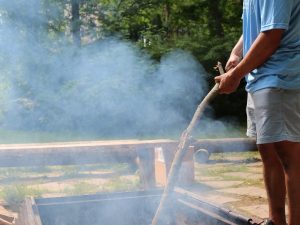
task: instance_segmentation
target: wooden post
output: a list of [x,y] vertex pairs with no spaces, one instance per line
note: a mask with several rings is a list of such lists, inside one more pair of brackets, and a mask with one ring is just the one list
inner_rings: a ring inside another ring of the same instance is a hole
[[[161,186],[165,186],[167,182],[167,178],[170,170],[175,153],[176,149],[164,148],[160,147],[156,147],[155,150],[155,178],[156,184]],[[178,180],[177,184],[182,186],[194,184],[194,162],[193,158],[194,152],[194,146],[190,146],[188,149],[186,154],[183,160],[178,176]]]
[[38,211],[37,206],[33,197],[29,197],[31,198],[26,198],[21,208],[20,213],[16,221],[15,225],[42,225],[41,219]]
[[154,161],[154,150],[150,149],[144,149],[146,148],[137,150],[137,161],[139,169],[139,173],[141,182],[142,183],[145,190],[147,190],[155,188]]

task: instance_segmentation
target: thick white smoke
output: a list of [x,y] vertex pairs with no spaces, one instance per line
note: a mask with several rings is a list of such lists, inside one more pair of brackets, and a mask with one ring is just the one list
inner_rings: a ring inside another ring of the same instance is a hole
[[79,48],[72,45],[63,38],[52,38],[46,33],[47,20],[43,17],[41,12],[42,4],[37,0],[18,2],[12,1],[1,2],[0,50],[1,106],[1,125],[6,128],[28,130],[89,132],[107,136],[118,135],[118,136],[160,134],[164,134],[184,128],[194,111],[197,104],[207,90],[205,79],[205,71],[192,55],[186,52],[179,50],[170,53],[162,58],[160,63],[155,62],[131,43],[113,37],[103,39],[89,45]]

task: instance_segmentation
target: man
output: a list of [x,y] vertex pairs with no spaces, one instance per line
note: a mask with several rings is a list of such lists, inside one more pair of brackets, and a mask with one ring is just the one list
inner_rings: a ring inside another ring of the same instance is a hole
[[300,0],[243,0],[243,34],[233,49],[230,57],[226,65],[226,73],[220,76],[215,77],[215,81],[219,84],[219,92],[226,94],[234,92],[237,88],[242,78],[246,77],[246,89],[248,91],[247,114],[248,125],[247,136],[256,137],[259,151],[263,162],[264,178],[269,204],[269,220],[264,224],[286,225],[285,200],[287,193],[288,205],[288,225],[300,225]]

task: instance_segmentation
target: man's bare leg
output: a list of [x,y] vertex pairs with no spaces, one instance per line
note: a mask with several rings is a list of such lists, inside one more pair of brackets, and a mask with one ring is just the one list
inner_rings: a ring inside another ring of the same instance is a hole
[[283,167],[275,149],[274,144],[266,144],[258,145],[258,147],[263,163],[264,178],[267,195],[268,199],[269,207],[269,218],[277,225],[286,225],[285,210],[285,199],[286,195],[285,180],[285,176],[284,172]]
[[283,165],[284,170],[286,179],[286,183],[289,209],[288,207],[289,220],[289,225],[300,225],[300,142],[292,142],[284,141],[282,142],[275,143],[276,149],[280,159]]

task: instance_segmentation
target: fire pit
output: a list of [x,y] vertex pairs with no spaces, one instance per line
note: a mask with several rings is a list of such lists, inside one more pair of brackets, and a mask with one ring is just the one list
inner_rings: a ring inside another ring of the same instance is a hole
[[[150,225],[162,193],[160,189],[154,191],[146,191],[118,193],[101,194],[69,197],[27,199],[24,204],[16,224],[45,225]],[[172,201],[166,214],[167,219],[164,225],[242,225],[257,224],[253,220],[234,213],[228,210],[221,208],[200,200],[191,193],[177,190],[172,196]]]

